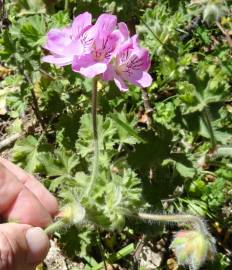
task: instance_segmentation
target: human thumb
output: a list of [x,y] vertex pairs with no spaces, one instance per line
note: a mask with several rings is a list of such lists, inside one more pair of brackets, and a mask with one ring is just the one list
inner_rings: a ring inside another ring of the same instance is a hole
[[49,240],[47,236],[41,228],[36,227],[32,227],[26,224],[6,223],[0,225],[0,270],[34,270],[36,267],[36,265],[43,261],[49,249]]
[[28,263],[31,264],[37,264],[41,262],[45,258],[50,246],[48,237],[42,229],[38,227],[35,227],[28,229],[26,233],[26,239],[28,247],[27,257],[28,259]]

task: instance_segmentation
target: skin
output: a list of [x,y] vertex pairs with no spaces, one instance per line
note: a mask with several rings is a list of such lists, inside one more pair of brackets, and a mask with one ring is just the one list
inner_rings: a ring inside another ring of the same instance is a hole
[[45,228],[48,224],[52,222],[52,217],[56,215],[58,211],[58,205],[56,200],[44,186],[32,176],[28,174],[20,168],[8,161],[0,157],[0,216],[3,221],[13,221],[10,223],[4,223],[0,224],[0,270],[34,270],[39,263],[44,259],[49,249],[49,240],[47,236],[41,228]]

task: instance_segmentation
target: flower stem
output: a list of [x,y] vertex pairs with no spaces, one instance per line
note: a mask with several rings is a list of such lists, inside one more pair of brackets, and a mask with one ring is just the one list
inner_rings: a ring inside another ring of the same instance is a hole
[[46,234],[50,235],[51,234],[58,231],[63,228],[65,224],[64,223],[62,220],[59,220],[51,224],[44,230]]
[[90,182],[85,193],[86,198],[87,197],[89,196],[91,192],[97,177],[98,169],[99,150],[98,139],[97,119],[97,80],[95,77],[93,80],[92,103],[92,121],[93,135],[94,153],[93,162],[93,166],[91,178]]
[[204,222],[200,217],[188,214],[173,214],[168,215],[164,214],[157,214],[143,213],[139,212],[138,215],[141,219],[153,221],[158,222],[167,222],[181,223],[190,224],[194,227],[193,228],[199,231],[205,235],[207,235],[209,234],[206,226]]
[[65,0],[65,4],[64,9],[65,11],[69,11],[69,0]]

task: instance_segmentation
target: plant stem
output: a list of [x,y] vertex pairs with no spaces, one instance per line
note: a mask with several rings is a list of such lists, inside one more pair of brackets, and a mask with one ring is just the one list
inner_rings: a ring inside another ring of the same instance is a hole
[[65,225],[63,221],[61,220],[59,220],[51,224],[44,230],[46,234],[50,235],[51,234],[58,231]]
[[204,222],[203,221],[200,217],[188,214],[177,214],[169,215],[163,214],[159,214],[141,213],[141,212],[137,214],[141,219],[153,221],[158,222],[169,222],[180,223],[191,224],[193,227],[195,229],[206,235],[208,235],[209,234]]
[[32,108],[34,111],[36,117],[43,130],[47,128],[46,127],[42,117],[41,114],[39,107],[39,106],[36,95],[34,90],[34,86],[32,81],[27,73],[24,72],[24,74],[25,78],[30,85],[31,85],[31,89],[29,90],[31,90],[32,102]]
[[107,266],[105,258],[105,254],[104,247],[102,243],[100,232],[98,229],[98,233],[97,240],[98,244],[102,259],[104,267],[105,270],[107,270]]
[[141,89],[142,93],[142,97],[144,105],[146,116],[147,114],[147,120],[148,118],[147,123],[149,128],[153,123],[153,119],[152,114],[153,114],[153,110],[150,105],[149,98],[149,96],[147,92],[144,88]]
[[69,10],[69,0],[65,0],[65,3],[64,10],[67,11]]
[[85,196],[87,197],[89,196],[91,192],[97,177],[98,169],[99,150],[98,139],[97,120],[97,80],[95,77],[93,80],[92,103],[92,120],[93,136],[94,152],[93,163],[93,167],[92,172],[91,179],[86,191]]
[[212,127],[209,115],[207,108],[206,108],[202,111],[203,121],[204,121],[209,133],[211,142],[211,150],[214,151],[216,147],[216,142],[214,134],[213,127]]
[[216,22],[216,24],[222,33],[223,33],[227,40],[228,44],[230,47],[231,49],[232,47],[232,40],[229,33],[225,30],[219,22]]
[[8,148],[17,140],[22,137],[23,137],[24,133],[22,131],[21,133],[17,133],[10,136],[9,136],[3,140],[1,141],[0,142],[0,152],[6,148]]

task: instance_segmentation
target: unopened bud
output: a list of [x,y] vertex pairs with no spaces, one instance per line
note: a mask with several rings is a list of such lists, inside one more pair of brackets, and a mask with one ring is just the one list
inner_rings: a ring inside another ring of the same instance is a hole
[[209,235],[205,235],[199,231],[195,231],[191,230],[193,231],[181,231],[177,233],[176,234],[174,239],[170,247],[173,249],[176,255],[179,264],[189,266],[190,270],[195,270],[199,269],[204,262],[205,262],[207,257],[212,258],[215,252],[216,252],[213,237]]
[[68,204],[61,208],[61,210],[58,216],[57,217],[61,218],[64,223],[69,224],[78,224],[82,222],[84,220],[85,216],[85,210],[81,205],[79,202],[76,202]]
[[219,6],[220,5],[212,4],[208,4],[205,8],[203,14],[203,20],[207,22],[208,25],[209,23],[209,25],[214,23],[218,21],[219,21],[219,20],[222,15],[222,11]]

